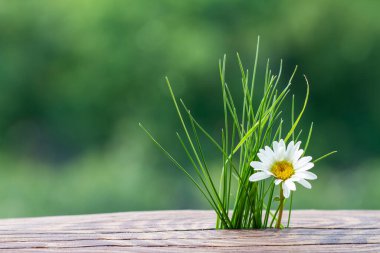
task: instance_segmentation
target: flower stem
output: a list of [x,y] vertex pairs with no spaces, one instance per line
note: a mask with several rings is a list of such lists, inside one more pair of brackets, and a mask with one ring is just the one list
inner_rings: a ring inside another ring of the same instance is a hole
[[284,183],[281,183],[280,188],[280,204],[278,217],[276,225],[277,230],[278,229],[280,229],[281,225],[282,216],[283,212],[284,204],[284,199],[285,199],[284,197],[282,185]]

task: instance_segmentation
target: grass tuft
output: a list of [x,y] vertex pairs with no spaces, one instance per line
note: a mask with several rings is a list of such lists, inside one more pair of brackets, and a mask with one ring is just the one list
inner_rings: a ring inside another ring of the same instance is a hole
[[[290,92],[290,87],[294,76],[297,70],[297,65],[283,89],[279,88],[280,80],[282,73],[282,59],[278,75],[273,75],[270,69],[268,60],[266,65],[264,81],[264,91],[260,97],[255,87],[258,64],[259,46],[259,39],[258,39],[255,59],[251,79],[249,79],[249,71],[245,69],[238,53],[237,56],[238,65],[241,72],[242,101],[239,101],[241,107],[237,108],[230,90],[225,80],[226,70],[226,54],[219,62],[219,72],[221,84],[224,118],[224,125],[221,132],[221,137],[219,141],[215,139],[195,120],[190,111],[182,100],[178,103],[168,78],[166,76],[166,82],[183,129],[184,137],[177,133],[178,139],[191,164],[193,172],[187,170],[166,151],[152,135],[140,123],[140,126],[150,138],[163,152],[193,183],[205,198],[217,215],[216,229],[269,228],[278,222],[278,215],[281,205],[276,194],[274,180],[266,183],[266,181],[252,182],[248,180],[253,171],[249,164],[257,159],[257,154],[264,146],[269,146],[275,141],[281,139],[285,131],[284,141],[299,139],[302,130],[296,133],[297,127],[305,111],[309,96],[309,84],[305,75],[306,87],[306,93],[302,109],[295,118],[295,99],[293,94],[291,103],[290,128],[286,132],[284,128],[284,121],[281,117],[283,104]],[[200,134],[205,136],[221,154],[222,160],[219,183],[212,178],[200,140]],[[293,191],[290,198],[288,222],[286,227],[289,227],[293,198]],[[306,141],[306,149],[310,141],[313,125],[312,123]],[[334,153],[335,151],[316,159],[314,163]]]

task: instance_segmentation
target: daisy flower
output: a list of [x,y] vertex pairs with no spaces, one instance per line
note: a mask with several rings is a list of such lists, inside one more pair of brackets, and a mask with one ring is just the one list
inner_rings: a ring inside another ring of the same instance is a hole
[[300,149],[301,141],[297,142],[295,145],[293,140],[287,146],[282,138],[279,142],[275,141],[273,143],[273,150],[267,146],[263,149],[261,149],[257,155],[260,161],[254,161],[250,163],[251,167],[257,172],[250,176],[249,180],[253,182],[263,180],[270,177],[274,177],[276,185],[282,184],[283,195],[286,199],[290,196],[290,191],[296,191],[295,181],[306,188],[311,189],[311,184],[306,180],[314,180],[318,178],[314,173],[307,171],[314,167],[314,165],[311,161],[313,157],[307,156],[302,157],[304,150]]

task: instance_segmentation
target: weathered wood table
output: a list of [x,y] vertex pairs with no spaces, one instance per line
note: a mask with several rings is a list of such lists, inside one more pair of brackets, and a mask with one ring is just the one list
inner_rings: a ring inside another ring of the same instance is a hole
[[47,217],[38,218],[6,219],[0,220],[0,252],[7,252],[380,252],[380,211],[294,211],[292,217],[292,228],[279,231],[271,229],[263,230],[214,230],[215,215],[210,211],[168,211],[134,212],[88,215]]

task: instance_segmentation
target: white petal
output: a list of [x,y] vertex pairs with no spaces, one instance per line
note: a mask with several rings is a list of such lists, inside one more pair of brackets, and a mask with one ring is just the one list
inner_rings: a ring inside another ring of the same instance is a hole
[[283,180],[281,179],[277,179],[274,181],[275,185],[279,185]]
[[300,180],[300,178],[295,175],[292,176],[292,177],[287,180],[290,180],[294,182],[296,182]]
[[295,147],[294,147],[296,151],[298,150],[301,144],[301,141],[298,141],[295,145]]
[[307,156],[303,157],[295,163],[295,168],[297,169],[302,167],[308,163],[312,160],[312,157],[310,156]]
[[261,171],[269,175],[274,176],[274,174],[268,170],[265,170]]
[[270,164],[272,162],[272,158],[268,157],[263,153],[258,153],[257,155],[262,162],[268,164]]
[[271,176],[270,174],[263,172],[257,172],[250,176],[249,181],[256,182],[254,181],[259,181],[267,178]]
[[295,163],[299,160],[302,155],[304,151],[305,150],[299,149],[301,150],[297,150],[294,155],[293,158],[293,163]]
[[280,146],[282,147],[279,147],[276,154],[275,153],[275,158],[277,161],[281,161],[284,160],[285,156],[285,151],[286,151],[284,147]]
[[313,163],[309,163],[300,168],[296,169],[298,171],[303,172],[301,171],[306,171],[314,167],[314,164]]
[[285,198],[288,198],[290,194],[290,191],[286,184],[282,184],[283,192]]
[[295,186],[294,182],[288,179],[288,180],[285,181],[286,186],[290,189],[288,190],[295,191],[296,190],[296,186]]
[[290,149],[290,148],[293,149],[294,147],[294,141],[292,141],[289,143],[287,148]]
[[266,146],[265,149],[265,155],[268,157],[274,157],[274,153],[272,149],[270,147]]
[[278,151],[279,145],[280,144],[276,141],[274,141],[273,144],[273,149],[275,155]]
[[250,164],[251,167],[255,169],[253,170],[268,170],[268,167],[264,164],[261,162],[256,161],[252,161]]
[[295,155],[298,151],[301,144],[301,143],[299,140],[295,145],[294,143],[293,150],[289,150],[288,155],[289,162],[290,161],[297,161],[294,158]]
[[291,141],[288,145],[286,151],[286,160],[291,161],[294,153],[294,141]]
[[300,178],[303,179],[313,180],[317,179],[317,177],[314,173],[307,171],[303,171],[299,172],[297,170],[295,176]]
[[297,182],[300,184],[305,187],[305,188],[310,189],[312,188],[311,184],[307,181],[303,179],[301,179]]
[[282,138],[279,142],[279,147],[282,147],[285,151],[286,149],[286,145],[283,139]]

